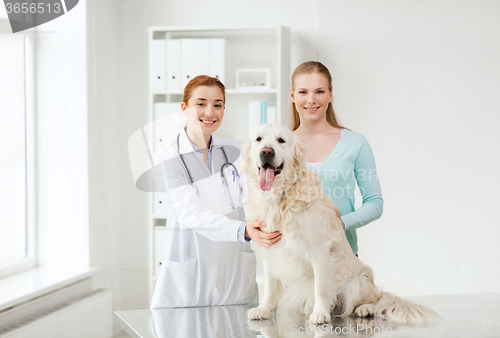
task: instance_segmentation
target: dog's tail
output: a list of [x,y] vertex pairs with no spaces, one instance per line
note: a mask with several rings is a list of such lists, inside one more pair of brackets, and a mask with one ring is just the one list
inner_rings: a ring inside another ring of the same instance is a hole
[[374,315],[377,317],[386,317],[398,322],[409,324],[432,324],[438,322],[440,318],[434,311],[424,306],[400,298],[387,292],[383,292],[381,297],[375,306]]

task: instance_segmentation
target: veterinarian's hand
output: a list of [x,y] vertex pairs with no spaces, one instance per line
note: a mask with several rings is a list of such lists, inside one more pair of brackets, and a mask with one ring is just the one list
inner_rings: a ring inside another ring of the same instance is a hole
[[339,212],[338,208],[336,212],[338,217],[341,221],[342,226],[345,231],[345,225],[342,220],[340,214],[340,210]]
[[275,244],[280,240],[282,235],[280,232],[266,233],[259,229],[260,227],[264,227],[267,225],[263,222],[248,222],[246,226],[245,235],[247,237],[258,243],[260,245],[265,248],[268,248]]

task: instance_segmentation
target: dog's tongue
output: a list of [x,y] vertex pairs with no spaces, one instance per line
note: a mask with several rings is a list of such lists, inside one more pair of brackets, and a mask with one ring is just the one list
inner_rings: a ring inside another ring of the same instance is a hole
[[271,189],[273,182],[275,178],[274,172],[274,168],[269,168],[267,169],[261,168],[259,174],[259,182],[261,190],[265,191],[269,191]]

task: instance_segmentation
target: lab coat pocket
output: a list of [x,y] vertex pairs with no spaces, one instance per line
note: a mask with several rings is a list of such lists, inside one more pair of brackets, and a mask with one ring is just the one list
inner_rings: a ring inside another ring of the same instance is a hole
[[240,252],[240,276],[241,284],[240,291],[241,291],[239,303],[254,303],[258,302],[258,297],[256,281],[256,258],[254,252]]
[[155,293],[156,303],[162,305],[157,307],[185,307],[192,306],[194,290],[196,283],[196,277],[197,259],[194,259],[188,262],[182,263],[171,261],[167,261],[162,268],[163,270],[157,283],[156,288],[161,288],[162,292],[157,295]]

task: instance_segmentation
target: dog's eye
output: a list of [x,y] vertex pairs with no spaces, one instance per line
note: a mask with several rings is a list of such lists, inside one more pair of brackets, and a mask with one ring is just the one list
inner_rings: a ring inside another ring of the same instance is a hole
[[279,138],[277,139],[279,143],[285,143],[285,140],[283,138]]
[[259,142],[260,142],[262,138],[260,137],[261,136],[257,137],[256,141]]

